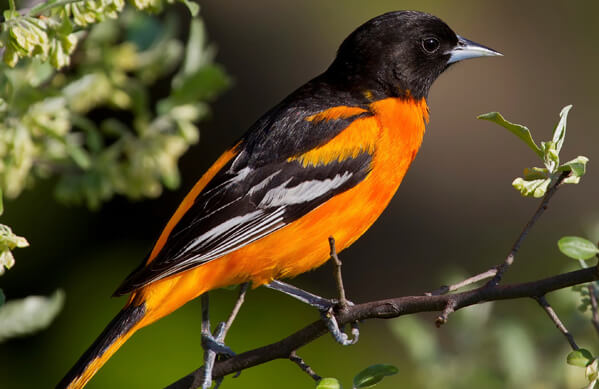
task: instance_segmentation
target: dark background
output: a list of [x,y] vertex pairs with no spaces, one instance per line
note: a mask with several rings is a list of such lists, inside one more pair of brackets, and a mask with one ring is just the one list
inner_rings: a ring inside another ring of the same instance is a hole
[[[505,282],[539,278],[577,266],[559,254],[555,242],[563,235],[580,235],[599,240],[599,175],[594,165],[599,157],[596,115],[598,105],[598,2],[488,1],[245,1],[201,0],[200,5],[210,38],[218,47],[217,59],[234,79],[234,86],[213,105],[213,117],[202,125],[201,140],[181,161],[183,187],[158,199],[134,202],[118,197],[97,212],[57,205],[51,194],[52,182],[39,183],[15,201],[7,203],[3,221],[30,241],[31,248],[16,250],[17,265],[0,280],[8,299],[65,289],[66,307],[49,329],[37,335],[0,344],[0,388],[52,387],[126,301],[108,298],[125,276],[141,261],[182,197],[205,170],[255,119],[288,93],[326,68],[343,38],[363,21],[389,10],[418,8],[443,18],[458,34],[502,52],[506,57],[471,60],[453,67],[434,84],[429,99],[431,118],[421,151],[389,208],[364,237],[342,255],[347,294],[355,302],[428,291],[447,281],[443,276],[459,268],[465,274],[479,272],[502,261],[513,242],[539,201],[522,198],[509,184],[526,167],[539,165],[535,155],[512,135],[492,124],[474,119],[478,114],[498,110],[509,120],[529,126],[536,141],[549,140],[561,107],[573,103],[562,160],[584,155],[592,159],[582,185],[564,187],[553,200],[549,210],[529,236]],[[90,382],[89,388],[124,387],[162,387],[201,365],[199,303],[193,302],[169,317],[135,335]],[[261,289],[251,292],[227,342],[234,350],[241,351],[277,340],[317,318],[315,312],[283,296]],[[346,383],[360,369],[374,363],[404,364],[405,351],[390,338],[385,322],[370,322],[362,325],[363,340],[351,349],[337,346],[328,336],[300,351],[321,375],[341,377]],[[224,387],[266,387],[309,388],[314,384],[290,362],[278,361],[244,372],[239,379],[227,379]],[[321,269],[298,278],[294,283],[321,294],[335,294],[330,264]],[[214,292],[213,316],[223,318],[235,297],[233,291]],[[506,314],[544,315],[529,302],[517,301],[501,303]],[[403,381],[390,379],[380,387],[394,388]],[[552,330],[549,320],[543,325]]]

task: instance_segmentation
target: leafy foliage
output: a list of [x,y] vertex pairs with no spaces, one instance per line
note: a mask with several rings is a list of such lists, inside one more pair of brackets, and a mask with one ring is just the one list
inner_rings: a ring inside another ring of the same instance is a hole
[[0,342],[12,337],[26,335],[46,328],[60,311],[64,303],[64,293],[58,289],[51,297],[35,296],[29,296],[23,299],[6,302],[0,309]]
[[560,165],[559,155],[565,139],[567,123],[567,117],[572,106],[568,105],[561,110],[560,115],[560,119],[554,130],[552,140],[546,142],[542,142],[540,147],[535,143],[528,128],[519,124],[512,123],[504,119],[502,115],[497,112],[492,112],[478,116],[478,119],[488,120],[497,124],[503,127],[517,136],[541,159],[545,167],[542,168],[536,167],[524,170],[524,177],[518,177],[513,181],[512,186],[518,190],[524,196],[528,196],[538,198],[544,196],[551,182],[557,178],[562,172],[571,172],[570,176],[563,181],[564,183],[577,184],[586,171],[587,158],[583,156],[579,156],[572,160]]
[[[223,69],[213,62],[214,49],[207,44],[203,25],[200,19],[192,18],[187,45],[178,38],[181,18],[170,12],[160,19],[125,6],[125,0],[48,0],[28,10],[16,10],[14,1],[9,0],[11,9],[4,11],[0,28],[0,50],[4,63],[0,63],[0,215],[3,208],[2,197],[15,198],[39,179],[55,178],[55,196],[64,203],[85,204],[94,210],[115,195],[123,195],[133,199],[159,196],[163,187],[174,188],[179,184],[178,160],[187,149],[199,139],[198,121],[208,114],[208,103],[228,86],[229,80]],[[33,297],[4,304],[0,310],[0,339],[41,329],[51,321],[62,305],[62,292],[50,298]],[[14,234],[8,226],[0,224],[0,275],[14,264],[12,249],[29,245],[25,239]],[[134,8],[157,12],[174,0],[131,0]],[[164,82],[172,77],[169,90],[156,100],[152,87],[158,81]],[[194,16],[199,12],[197,4],[183,0]]]
[[[70,57],[82,35],[77,33],[89,25],[101,22],[107,19],[116,19],[125,6],[125,0],[49,0],[25,11],[16,11],[13,0],[10,9],[3,12],[4,22],[0,26],[0,48],[5,47],[3,61],[11,67],[15,67],[21,58],[35,58],[45,62],[50,62],[56,69],[70,65]],[[130,3],[139,10],[147,10],[153,12],[161,12],[166,2],[172,4],[175,0],[131,0]],[[199,7],[191,1],[181,0],[188,7],[194,16],[198,13]]]
[[[398,354],[408,357],[409,382],[405,387],[432,388],[527,388],[531,387],[546,388],[576,388],[581,386],[581,380],[573,367],[565,366],[564,357],[567,344],[557,337],[554,326],[540,315],[537,323],[524,322],[521,316],[515,317],[494,311],[501,308],[491,302],[474,308],[462,309],[452,314],[451,319],[440,331],[436,331],[430,319],[407,316],[388,322],[391,332],[399,344]],[[560,293],[552,295],[552,302],[559,307],[561,313],[573,315],[575,311],[575,302],[570,293]]]
[[[387,364],[377,364],[368,367],[357,374],[353,379],[353,389],[366,388],[374,387],[382,381],[385,377],[397,374],[399,370],[395,366]],[[338,379],[331,377],[326,377],[317,382],[316,389],[341,389],[342,387]]]
[[[228,80],[223,70],[212,62],[213,50],[205,44],[202,22],[194,18],[187,51],[175,37],[175,21],[172,16],[164,23],[139,13],[126,13],[117,21],[107,21],[93,27],[77,53],[80,62],[71,74],[55,73],[47,64],[35,61],[29,66],[4,71],[5,86],[1,95],[7,109],[0,113],[0,185],[8,197],[15,197],[37,177],[58,176],[56,195],[64,202],[85,203],[94,209],[117,193],[133,198],[159,196],[163,185],[174,189],[179,183],[177,160],[199,137],[196,121],[208,113],[207,106],[201,101],[209,101],[227,86]],[[183,54],[194,57],[194,62],[188,61],[172,82],[170,94],[152,107],[149,88],[157,79],[173,71]],[[120,115],[96,120],[89,118],[97,109],[108,109]],[[132,39],[121,42],[123,35]],[[155,38],[145,43],[149,35]],[[121,118],[132,117],[128,122]]]

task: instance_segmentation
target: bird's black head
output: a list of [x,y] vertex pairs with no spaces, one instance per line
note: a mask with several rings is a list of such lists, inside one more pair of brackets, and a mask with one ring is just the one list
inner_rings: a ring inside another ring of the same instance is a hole
[[328,79],[348,88],[353,92],[363,92],[368,91],[376,97],[411,97],[419,99],[427,96],[429,89],[436,78],[451,64],[460,60],[482,56],[502,55],[495,51],[458,36],[441,20],[433,15],[414,11],[398,11],[384,14],[370,20],[359,27],[347,37],[338,50],[337,57],[325,74]]

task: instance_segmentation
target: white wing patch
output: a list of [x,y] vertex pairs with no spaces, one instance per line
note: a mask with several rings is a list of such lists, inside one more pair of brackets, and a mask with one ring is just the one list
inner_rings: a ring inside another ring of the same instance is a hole
[[229,237],[221,241],[214,249],[199,255],[192,256],[178,263],[166,272],[161,274],[160,279],[176,273],[191,264],[206,262],[221,257],[269,234],[285,226],[283,221],[284,207],[281,207],[273,211],[271,210],[267,213],[263,210],[255,211],[242,216],[238,216],[224,222],[196,238],[181,251],[178,255],[184,255],[198,247],[209,243],[223,234],[228,234]]
[[[292,187],[287,187],[293,178],[288,179],[280,185],[267,191],[258,205],[256,210],[242,215],[233,217],[219,224],[192,240],[177,254],[178,258],[189,256],[156,277],[163,278],[200,263],[206,262],[223,256],[263,237],[285,226],[284,216],[287,206],[309,202],[318,198],[333,190],[337,189],[353,177],[353,172],[346,171],[342,174],[337,174],[333,177],[320,180],[316,179],[302,182]],[[265,188],[280,171],[277,171],[264,179],[249,190],[247,194],[251,195]],[[247,175],[248,171],[240,171],[239,176]],[[216,246],[210,249],[207,247],[216,243]],[[192,252],[201,253],[193,256]],[[232,204],[230,203],[222,208]]]
[[191,241],[183,250],[183,252],[187,251],[192,250],[198,246],[204,244],[210,243],[214,238],[219,237],[223,232],[228,232],[238,226],[253,222],[259,215],[263,214],[263,211],[259,210],[241,216],[237,216],[230,219],[218,225],[196,238]]
[[265,208],[268,207],[275,207],[308,202],[317,198],[332,190],[338,188],[351,178],[353,174],[347,171],[341,175],[337,174],[335,177],[322,180],[311,180],[303,182],[289,189],[287,185],[292,179],[287,180],[282,184],[268,191],[259,204],[259,207]]

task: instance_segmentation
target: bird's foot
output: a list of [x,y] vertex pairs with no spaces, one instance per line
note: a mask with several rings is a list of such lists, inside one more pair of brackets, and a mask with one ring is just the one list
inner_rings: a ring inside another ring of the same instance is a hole
[[[202,334],[202,347],[204,350],[204,373],[202,383],[202,389],[207,389],[211,387],[212,383],[212,372],[215,362],[219,356],[229,358],[236,355],[224,342],[224,336],[225,322],[220,322],[213,334],[205,331]],[[217,380],[217,387],[219,383]]]

